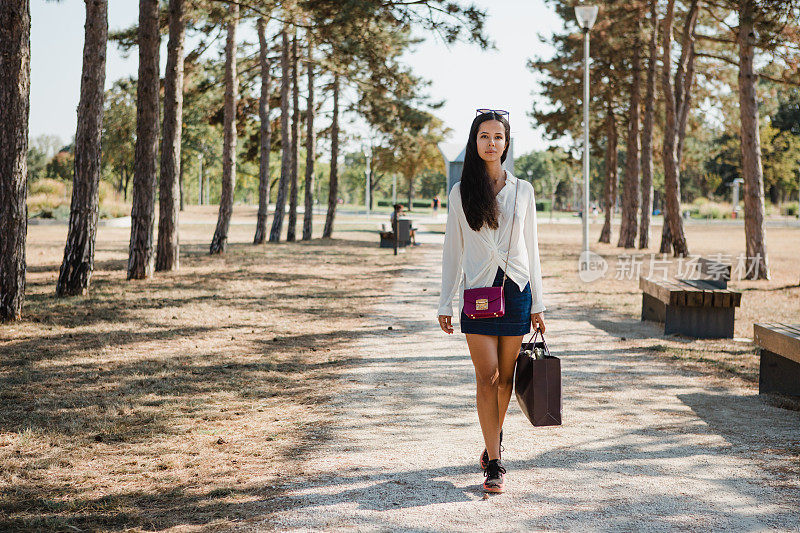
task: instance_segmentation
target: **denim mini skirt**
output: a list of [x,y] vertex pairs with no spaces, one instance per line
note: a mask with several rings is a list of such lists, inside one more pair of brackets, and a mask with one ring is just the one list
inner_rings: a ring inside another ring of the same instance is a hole
[[[520,291],[516,283],[507,277],[504,288],[505,313],[502,317],[475,319],[470,319],[462,310],[460,317],[460,328],[462,333],[467,333],[498,336],[518,336],[528,334],[531,330],[531,315],[532,300],[530,283],[526,284],[524,290]],[[492,286],[498,287],[502,285],[504,272],[499,266]]]

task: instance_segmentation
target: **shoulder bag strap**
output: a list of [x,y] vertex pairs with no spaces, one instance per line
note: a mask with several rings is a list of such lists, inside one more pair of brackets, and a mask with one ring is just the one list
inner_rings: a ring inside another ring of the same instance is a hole
[[513,230],[514,226],[517,201],[518,186],[519,180],[518,178],[514,178],[517,179],[515,189],[514,208],[511,219],[511,228],[509,238],[509,244],[507,252],[507,256],[505,262],[503,281],[501,286],[504,291],[504,286],[507,276],[507,269],[512,241]]

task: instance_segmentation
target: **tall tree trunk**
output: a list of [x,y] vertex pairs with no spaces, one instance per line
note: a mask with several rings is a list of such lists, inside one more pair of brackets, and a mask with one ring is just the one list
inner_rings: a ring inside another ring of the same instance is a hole
[[307,86],[308,94],[307,99],[306,122],[306,154],[305,187],[304,218],[302,240],[310,240],[312,236],[314,185],[315,144],[314,125],[314,73],[313,42],[311,33],[307,31]]
[[0,182],[0,265],[0,321],[20,319],[25,293],[27,214],[26,198],[27,194],[27,167],[30,73],[30,7],[29,0],[0,2],[0,103]]
[[239,15],[239,7],[238,2],[230,5],[231,11],[227,29],[225,76],[224,131],[223,148],[223,166],[222,185],[217,225],[210,247],[210,254],[216,254],[223,253],[227,248],[228,232],[233,209],[236,174],[236,153],[237,145],[236,112],[238,93],[238,78],[236,52],[236,34]]
[[331,129],[331,155],[328,206],[325,225],[323,232],[323,238],[331,238],[337,205],[338,199],[338,163],[339,141],[339,75],[335,73],[333,88],[333,113]]
[[138,31],[139,55],[137,94],[137,136],[135,148],[134,176],[131,219],[131,231],[127,279],[144,279],[152,276],[153,258],[153,237],[156,172],[156,161],[159,132],[159,53],[160,41],[158,0],[139,0],[139,27]]
[[641,171],[642,175],[641,192],[641,209],[639,235],[639,249],[648,249],[652,205],[653,187],[652,183],[653,171],[653,152],[652,141],[655,100],[655,82],[657,58],[658,25],[657,12],[657,0],[651,0],[650,6],[651,24],[651,33],[649,45],[649,52],[646,85],[645,106],[641,144]]
[[672,238],[669,224],[667,218],[666,213],[663,209],[662,211],[664,219],[662,226],[662,230],[661,241],[659,251],[661,253],[667,254],[671,253],[672,249]]
[[291,173],[291,148],[289,117],[290,55],[290,48],[287,30],[285,26],[281,32],[282,49],[281,58],[281,85],[280,92],[281,114],[281,173],[276,201],[276,205],[269,240],[271,242],[279,242],[281,234],[285,209],[286,195]]
[[269,118],[269,100],[271,89],[271,82],[270,63],[268,57],[268,47],[265,34],[266,22],[264,18],[258,18],[257,27],[259,42],[259,56],[261,76],[261,88],[259,104],[260,132],[259,192],[259,205],[256,231],[253,244],[263,244],[266,239],[266,229],[270,192],[269,165],[271,142],[271,126]]
[[682,159],[682,154],[689,111],[691,107],[691,89],[693,85],[695,69],[694,70],[695,50],[693,33],[699,10],[697,1],[693,1],[690,5],[689,14],[684,21],[682,41],[682,56],[677,68],[675,85],[676,95],[676,107],[678,114],[677,151],[677,159],[679,166]]
[[297,205],[298,201],[299,159],[299,124],[300,120],[299,101],[298,54],[296,29],[292,41],[292,53],[291,57],[292,71],[292,96],[293,108],[291,134],[291,183],[289,213],[287,231],[287,241],[292,242],[296,240]]
[[130,182],[131,176],[132,178],[132,173],[130,170],[126,170],[125,173],[125,182],[123,190],[124,192],[124,200],[127,201],[127,196],[129,188]]
[[[371,152],[369,157],[365,160],[368,168],[367,177],[366,176],[367,182],[366,184],[369,190],[369,196],[368,209],[370,212],[373,208],[374,196],[373,192],[376,185],[374,178],[374,174],[373,170],[374,164],[374,156]],[[372,148],[370,146],[370,151]]]
[[631,94],[629,110],[627,138],[627,150],[625,178],[623,187],[620,234],[617,247],[634,248],[637,230],[637,215],[639,204],[639,131],[640,109],[640,50],[639,39],[640,25],[637,20],[636,35],[632,57],[632,75]]
[[683,105],[689,103],[684,95],[687,88],[684,74],[693,40],[692,34],[697,15],[697,1],[693,0],[687,18],[687,31],[685,35],[674,87],[671,78],[671,40],[674,15],[674,0],[669,0],[664,21],[662,87],[665,100],[666,115],[662,153],[664,164],[665,223],[668,224],[675,256],[687,256],[689,252],[685,237],[681,216],[678,149],[679,135],[679,121],[683,111]]
[[101,137],[103,113],[106,53],[108,28],[107,11],[107,0],[90,0],[85,3],[86,12],[85,35],[81,84],[81,94],[78,109],[78,124],[76,134],[73,185],[68,233],[62,262],[56,285],[56,295],[60,297],[83,294],[88,291],[93,270],[99,203],[99,185],[101,170]]
[[618,136],[616,122],[610,103],[608,102],[605,123],[607,139],[605,161],[605,175],[606,180],[604,190],[605,218],[599,241],[605,243],[610,243],[611,229],[612,220],[616,197],[617,163],[617,152]]
[[744,188],[744,204],[747,269],[744,275],[745,279],[769,279],[770,275],[766,247],[766,240],[764,218],[764,190],[759,131],[759,113],[756,95],[756,75],[753,64],[754,20],[755,0],[742,0],[740,3],[738,40],[739,54],[739,74],[738,79],[741,134],[742,169]]
[[159,201],[159,224],[155,267],[157,271],[177,270],[179,266],[179,249],[178,214],[180,207],[181,146],[182,126],[184,41],[185,35],[185,9],[184,0],[169,0],[169,37],[167,49],[168,55],[165,76],[164,113],[162,130]]
[[179,209],[182,213],[185,208],[184,183],[184,173],[186,160],[182,158],[180,165],[180,169],[178,178],[179,186]]

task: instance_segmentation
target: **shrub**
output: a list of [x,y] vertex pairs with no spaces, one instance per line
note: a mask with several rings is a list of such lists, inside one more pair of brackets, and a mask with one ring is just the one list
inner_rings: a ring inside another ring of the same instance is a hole
[[719,202],[715,202],[705,199],[701,199],[705,201],[698,202],[697,200],[689,207],[686,209],[692,218],[709,219],[727,219],[731,218],[732,208],[731,204]]
[[66,183],[58,180],[48,178],[44,178],[33,182],[30,185],[30,189],[29,193],[31,197],[38,195],[54,196],[65,199],[67,187]]

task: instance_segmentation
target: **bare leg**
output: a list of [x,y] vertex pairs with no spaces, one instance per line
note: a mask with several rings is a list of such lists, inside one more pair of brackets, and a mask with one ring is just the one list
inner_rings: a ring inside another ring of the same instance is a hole
[[498,337],[476,334],[466,334],[467,342],[475,369],[477,386],[477,405],[478,415],[489,459],[496,459],[500,458],[499,441],[500,422],[498,404],[498,384],[499,380],[498,359]]
[[513,390],[513,379],[516,360],[523,340],[523,336],[500,336],[498,339],[498,370],[499,374],[498,383],[498,392],[497,396],[499,420],[499,428],[502,429],[505,417]]

